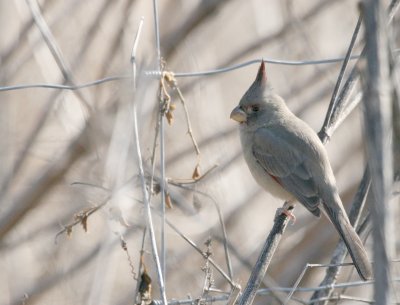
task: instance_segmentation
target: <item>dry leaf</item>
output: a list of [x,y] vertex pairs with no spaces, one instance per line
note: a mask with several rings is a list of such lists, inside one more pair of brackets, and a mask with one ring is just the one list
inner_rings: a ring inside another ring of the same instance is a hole
[[121,246],[124,251],[127,251],[127,245],[125,240],[121,239]]
[[196,179],[200,178],[201,174],[200,172],[200,168],[199,164],[197,164],[193,172],[192,177],[193,180],[198,180]]
[[175,77],[173,73],[174,72],[164,72],[164,77],[166,81],[167,81],[170,86],[174,86],[174,84],[176,81]]
[[170,110],[168,111],[167,111],[165,115],[168,123],[170,125],[172,125],[174,121],[174,116],[171,110]]
[[173,103],[169,103],[168,109],[166,113],[165,114],[167,120],[169,125],[172,125],[174,121],[174,116],[173,112],[176,108],[176,105]]
[[87,233],[88,229],[87,224],[88,219],[88,215],[86,214],[84,214],[81,219],[81,221],[80,221],[85,232]]
[[68,238],[69,236],[69,239],[72,235],[72,226],[68,226],[66,232]]
[[146,266],[143,262],[143,271],[140,278],[139,290],[140,302],[139,304],[144,305],[149,305],[153,303],[152,296],[152,283],[151,285],[152,280],[150,276],[148,275]]
[[151,298],[151,282],[152,282],[151,278],[147,273],[145,268],[143,272],[142,271],[141,279],[139,287],[139,292],[142,297],[142,298],[149,299]]
[[167,192],[165,192],[165,203],[167,207],[167,208],[172,209],[173,207],[171,198],[169,193]]

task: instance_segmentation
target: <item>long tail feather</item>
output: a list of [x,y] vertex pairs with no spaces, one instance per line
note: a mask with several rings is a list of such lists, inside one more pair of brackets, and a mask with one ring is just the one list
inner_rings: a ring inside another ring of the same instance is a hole
[[368,280],[372,278],[372,267],[369,261],[367,253],[365,249],[361,240],[351,225],[349,220],[343,209],[341,209],[337,203],[333,203],[335,204],[329,205],[324,204],[325,209],[331,221],[334,225],[345,243],[350,255],[351,255],[354,264],[360,276],[364,280]]

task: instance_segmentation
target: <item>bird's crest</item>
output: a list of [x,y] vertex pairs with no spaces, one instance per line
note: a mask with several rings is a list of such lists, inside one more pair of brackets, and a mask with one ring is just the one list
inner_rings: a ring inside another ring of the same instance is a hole
[[254,83],[258,85],[259,86],[265,86],[267,82],[267,78],[266,73],[264,60],[262,60],[255,80]]

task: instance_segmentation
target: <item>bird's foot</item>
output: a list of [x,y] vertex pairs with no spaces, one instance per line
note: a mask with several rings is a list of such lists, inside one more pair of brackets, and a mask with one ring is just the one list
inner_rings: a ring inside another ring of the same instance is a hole
[[291,204],[287,202],[286,201],[284,205],[282,208],[278,208],[277,212],[277,216],[282,215],[282,214],[287,216],[287,218],[289,218],[291,225],[294,225],[296,221],[296,217],[293,213],[294,205]]

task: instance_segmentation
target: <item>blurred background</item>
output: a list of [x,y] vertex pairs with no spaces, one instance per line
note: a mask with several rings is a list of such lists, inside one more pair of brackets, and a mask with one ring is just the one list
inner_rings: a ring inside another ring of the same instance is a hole
[[[167,199],[172,205],[165,210],[168,221],[203,251],[208,251],[215,262],[228,273],[224,242],[232,262],[232,280],[244,287],[263,243],[272,226],[276,210],[282,203],[259,188],[252,178],[241,154],[237,125],[228,116],[253,81],[258,68],[257,63],[232,71],[208,76],[175,77],[184,99],[183,105],[175,89],[164,85],[171,98],[171,122],[157,133],[160,83],[152,71],[159,70],[152,2],[143,0],[39,0],[0,0],[0,86],[49,83],[54,84],[77,85],[111,76],[130,76],[131,70],[130,57],[135,36],[142,16],[144,21],[136,55],[137,67],[137,91],[133,94],[131,79],[123,78],[74,91],[49,88],[32,88],[0,92],[0,304],[135,304],[141,256],[152,282],[152,298],[160,299],[155,265],[147,229],[145,237],[146,217],[134,143],[139,140],[151,200],[156,241],[161,251],[161,197],[159,184],[161,173],[160,141],[158,135],[162,132],[165,142],[165,175],[169,179]],[[174,73],[212,70],[255,59],[308,60],[344,57],[358,18],[357,2],[349,0],[245,0],[167,0],[158,3],[161,54],[166,70]],[[296,222],[289,226],[273,259],[263,287],[292,287],[307,263],[328,264],[339,239],[334,227],[323,217],[319,220],[299,205],[295,208]],[[321,129],[341,63],[298,65],[267,64],[268,79],[292,111],[317,131]],[[165,230],[166,292],[168,299],[182,300],[230,293],[230,284],[175,230],[166,224]],[[358,106],[336,131],[327,146],[341,196],[348,210],[365,168],[362,109]],[[300,284],[303,288],[318,286],[325,273],[325,268],[308,269]],[[257,296],[255,304],[279,304],[286,292]],[[372,298],[372,285],[348,288],[345,294]],[[358,281],[358,276],[351,266],[345,266],[340,274],[339,282]],[[131,102],[137,103],[139,138],[134,137]],[[311,292],[297,292],[293,299],[309,300]],[[359,54],[363,44],[361,31],[354,53]],[[189,116],[193,140],[188,131],[185,107]],[[155,180],[150,190],[153,154]],[[370,253],[371,238],[366,234],[366,247]],[[193,139],[197,142],[200,154],[194,149]],[[201,179],[193,182],[193,174],[199,174]],[[394,30],[400,25],[395,17]],[[205,292],[210,285],[215,291]],[[226,227],[225,239],[221,223]]]

